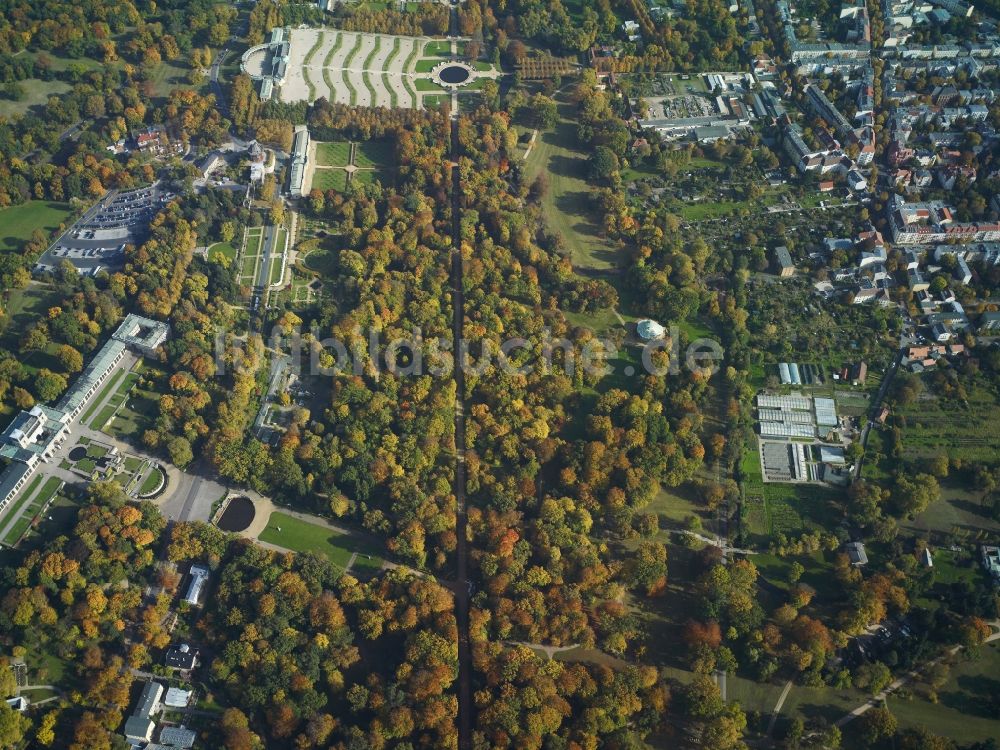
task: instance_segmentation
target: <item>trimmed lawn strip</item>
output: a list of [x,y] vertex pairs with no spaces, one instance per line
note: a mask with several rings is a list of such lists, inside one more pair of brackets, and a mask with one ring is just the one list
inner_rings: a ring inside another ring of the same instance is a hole
[[81,422],[86,425],[93,426],[89,421],[91,416],[97,407],[118,383],[125,374],[125,370],[119,369],[112,374],[111,378],[105,386],[93,400],[89,406],[84,412],[81,418]]
[[[59,478],[50,476],[37,494],[33,497],[27,510],[5,536],[4,542],[9,545],[16,543],[31,524],[34,519],[45,505],[56,493],[61,483]],[[35,478],[41,480],[41,474]]]
[[375,106],[376,102],[376,92],[373,84],[371,83],[369,71],[370,71],[372,62],[381,49],[382,37],[376,37],[373,48],[366,58],[363,64],[362,80],[369,93],[370,99],[370,106]]
[[398,37],[394,39],[393,48],[385,62],[384,69],[381,73],[383,84],[389,92],[391,106],[394,108],[398,106],[398,95],[394,88],[390,85],[390,81],[388,71],[392,70],[392,64],[398,56],[401,49],[401,41]]

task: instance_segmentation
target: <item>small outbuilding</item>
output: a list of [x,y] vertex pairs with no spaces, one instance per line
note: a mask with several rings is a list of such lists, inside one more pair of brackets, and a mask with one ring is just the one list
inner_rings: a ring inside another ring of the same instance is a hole
[[861,542],[851,542],[845,545],[845,550],[849,557],[851,564],[857,567],[863,566],[867,564],[868,560],[864,544]]
[[777,246],[774,251],[774,262],[775,272],[781,277],[788,277],[793,276],[795,272],[795,267],[790,252],[786,246]]

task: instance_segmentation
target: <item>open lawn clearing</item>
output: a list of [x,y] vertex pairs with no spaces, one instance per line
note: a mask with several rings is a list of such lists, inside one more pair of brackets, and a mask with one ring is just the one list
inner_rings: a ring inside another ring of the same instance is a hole
[[197,90],[202,87],[191,85],[187,80],[187,76],[190,69],[187,65],[178,62],[163,60],[152,68],[147,79],[152,84],[153,98],[165,98],[175,89]]
[[53,286],[31,281],[25,289],[11,289],[4,293],[5,300],[4,309],[6,315],[3,320],[0,344],[10,351],[18,350],[18,341],[23,334],[37,319],[46,314],[49,308],[58,305],[62,299]]
[[327,237],[309,241],[308,247],[300,247],[300,258],[304,267],[320,274],[330,276],[334,274],[336,270],[338,246],[337,238]]
[[24,95],[16,101],[6,98],[0,98],[0,117],[9,118],[26,114],[34,107],[41,107],[47,103],[50,97],[59,97],[71,91],[72,86],[64,81],[56,80],[45,81],[38,79],[27,79],[18,83]]
[[316,169],[313,174],[312,184],[312,188],[322,191],[333,190],[342,191],[346,190],[347,180],[347,172],[342,169],[329,168],[325,169]]
[[350,162],[351,144],[346,141],[336,141],[332,142],[316,142],[316,152],[317,166],[322,167],[341,167],[348,166]]
[[565,102],[559,102],[560,117],[554,129],[539,133],[526,164],[526,176],[529,183],[544,172],[549,184],[542,198],[542,210],[550,230],[561,236],[570,252],[573,263],[578,268],[605,270],[615,268],[619,255],[609,242],[600,239],[601,228],[594,220],[594,212],[591,202],[591,186],[585,179],[587,167],[586,154],[569,146],[576,143],[576,128],[571,105]]
[[354,165],[360,168],[385,167],[393,166],[395,162],[393,145],[387,140],[373,140],[358,143],[355,150]]
[[266,527],[258,537],[261,541],[280,546],[298,552],[315,552],[326,556],[336,566],[345,570],[353,553],[377,556],[377,552],[368,545],[324,526],[308,522],[278,511],[273,511]]
[[960,657],[953,668],[947,682],[938,692],[938,702],[934,703],[921,696],[907,698],[893,695],[888,698],[887,705],[895,715],[901,727],[926,727],[936,734],[946,736],[962,744],[983,741],[1000,736],[1000,720],[996,712],[995,703],[998,686],[997,675],[1000,671],[1000,644],[992,643],[980,648],[979,657],[967,660]]
[[931,504],[921,513],[911,520],[905,518],[899,523],[903,527],[919,533],[929,532],[942,535],[957,533],[973,534],[981,530],[1000,532],[1000,523],[991,515],[990,508],[982,504],[982,493],[969,489],[970,480],[959,477],[948,477],[940,481],[941,489],[941,499]]
[[48,239],[63,223],[68,223],[74,212],[69,204],[50,201],[31,200],[19,205],[0,209],[0,252],[17,251],[30,239],[35,230],[41,230]]

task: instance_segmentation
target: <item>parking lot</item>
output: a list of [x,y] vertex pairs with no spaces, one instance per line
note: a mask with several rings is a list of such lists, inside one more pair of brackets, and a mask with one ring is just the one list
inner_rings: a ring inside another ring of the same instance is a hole
[[111,191],[88,211],[41,255],[35,268],[37,272],[54,271],[64,259],[73,264],[81,274],[95,275],[103,269],[116,268],[123,264],[125,245],[140,243],[145,237],[151,220],[173,194],[162,190],[156,183],[148,187],[130,191]]

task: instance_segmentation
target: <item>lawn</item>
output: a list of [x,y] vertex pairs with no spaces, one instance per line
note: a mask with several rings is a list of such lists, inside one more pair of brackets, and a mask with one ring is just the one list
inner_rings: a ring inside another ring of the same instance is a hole
[[551,230],[562,237],[576,267],[601,270],[613,269],[619,260],[619,253],[600,237],[602,228],[595,220],[595,213],[591,200],[591,186],[586,179],[586,154],[571,147],[576,141],[576,127],[570,103],[561,102],[559,106],[560,118],[554,129],[539,134],[526,163],[526,178],[529,183],[542,173],[548,179],[548,188],[542,196],[542,211]]
[[163,472],[157,468],[152,467],[142,482],[139,491],[139,495],[145,495],[151,492],[157,488],[163,479]]
[[439,65],[442,61],[441,59],[419,59],[415,64],[414,72],[421,73],[429,73],[435,66]]
[[282,280],[282,270],[283,272],[282,255],[279,253],[273,253],[271,259],[270,279],[269,280],[272,286],[278,283]]
[[[139,440],[143,432],[151,427],[159,411],[159,399],[161,394],[155,391],[135,387],[130,393],[125,403],[121,405],[115,417],[104,431],[120,439]],[[126,458],[126,470],[135,471],[138,467],[130,469]]]
[[686,203],[681,207],[679,212],[682,218],[691,221],[699,221],[718,218],[729,215],[742,208],[749,207],[749,203],[717,200],[712,202],[694,203]]
[[387,140],[374,140],[357,143],[354,158],[354,165],[362,168],[394,166],[395,161],[394,148],[391,142]]
[[422,104],[425,108],[430,109],[437,108],[444,102],[449,101],[449,97],[445,95],[436,95],[433,94],[429,95],[425,95],[422,100]]
[[164,60],[152,68],[148,77],[149,81],[152,85],[152,94],[154,98],[166,98],[174,89],[193,90],[199,90],[207,86],[207,81],[198,86],[191,85],[187,80],[187,76],[190,69],[185,63],[178,61],[170,61]]
[[259,536],[259,540],[298,552],[314,552],[328,557],[333,564],[345,570],[353,553],[377,557],[377,551],[367,544],[336,532],[326,527],[296,518],[276,510],[271,515],[266,528]]
[[57,80],[43,81],[39,79],[27,79],[19,83],[24,93],[23,97],[16,101],[6,98],[0,98],[0,117],[9,118],[15,115],[25,115],[31,108],[44,106],[50,97],[64,95],[72,89],[71,85],[63,81]]
[[19,251],[24,243],[29,240],[36,229],[41,229],[48,239],[62,224],[67,222],[74,213],[69,204],[56,202],[31,200],[19,205],[0,209],[0,251]]
[[318,166],[333,166],[340,167],[347,166],[350,162],[351,143],[347,142],[317,142],[316,147],[316,157]]
[[345,191],[347,182],[347,172],[342,169],[316,169],[313,174],[312,184],[312,188],[325,192],[329,190]]
[[[450,51],[451,45],[449,41],[445,40],[435,40],[425,43],[423,54],[427,57],[446,57],[450,56]],[[434,62],[441,62],[439,60]]]
[[379,176],[379,172],[375,170],[361,170],[353,173],[351,180],[352,184],[356,183],[362,185],[374,184],[376,182],[382,182],[382,178]]
[[302,258],[302,262],[306,269],[315,271],[320,274],[330,276],[336,272],[337,264],[337,250],[330,238],[325,238],[316,241]]
[[6,349],[16,351],[18,339],[36,319],[47,313],[49,308],[59,304],[62,298],[58,295],[54,288],[47,285],[32,282],[27,288],[8,290],[5,294],[4,310],[6,314],[3,320],[2,334],[0,342]]
[[238,252],[236,247],[233,244],[225,242],[220,242],[211,246],[208,251],[209,258],[219,255],[223,256],[231,262],[235,260]]
[[782,532],[788,536],[797,536],[807,531],[828,530],[835,528],[840,521],[841,511],[837,504],[842,498],[842,492],[823,486],[805,483],[763,483],[756,438],[745,455],[742,464],[744,495],[744,530],[753,545],[766,545],[772,536]]

